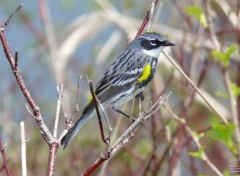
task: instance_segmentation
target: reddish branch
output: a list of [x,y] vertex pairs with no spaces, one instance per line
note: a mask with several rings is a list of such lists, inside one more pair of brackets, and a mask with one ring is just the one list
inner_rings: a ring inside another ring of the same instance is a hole
[[184,148],[182,140],[183,138],[183,129],[184,131],[183,125],[180,125],[177,130],[177,136],[175,140],[176,140],[176,143],[174,147],[173,148],[172,152],[172,156],[169,163],[168,174],[166,175],[171,176],[173,175],[173,172],[177,164],[178,158],[179,160],[180,154],[181,153],[183,146]]
[[108,158],[101,157],[97,159],[84,173],[84,174],[81,175],[83,176],[87,176],[93,173],[99,166],[103,164],[103,162],[107,160]]
[[108,143],[108,139],[105,138],[104,133],[102,122],[100,112],[98,106],[98,102],[93,88],[92,81],[90,80],[87,82],[89,83],[90,91],[92,95],[93,100],[95,107],[98,119],[100,130],[102,140],[105,144]]
[[49,156],[48,169],[47,173],[50,175],[53,175],[53,170],[56,157],[57,150],[59,144],[56,142],[57,140],[53,138],[52,134],[50,132],[42,119],[40,111],[38,107],[32,97],[25,84],[19,69],[18,64],[18,52],[15,53],[15,58],[13,58],[12,54],[7,41],[4,31],[4,27],[6,27],[13,15],[21,9],[22,5],[20,5],[15,11],[15,12],[11,14],[7,21],[1,26],[0,33],[0,37],[5,55],[11,67],[12,71],[19,86],[19,87],[23,94],[27,102],[31,108],[32,112],[31,112],[41,131],[42,136],[49,145]]
[[135,38],[140,35],[143,31],[145,27],[149,21],[150,17],[150,13],[148,10],[145,18],[137,33],[135,37]]
[[49,143],[52,141],[52,137],[51,134],[40,117],[40,113],[39,109],[28,90],[29,89],[27,89],[19,69],[16,61],[18,60],[17,58],[13,58],[4,32],[4,28],[1,28],[0,31],[0,39],[2,43],[5,55],[11,67],[12,71],[21,90],[25,98],[32,110],[34,117],[34,118],[38,125],[41,129],[41,133],[45,140]]
[[11,176],[12,175],[8,166],[7,160],[4,148],[3,146],[1,136],[0,139],[0,149],[3,161],[5,169],[6,170],[7,176]]
[[57,142],[52,142],[49,146],[49,153],[48,164],[47,175],[50,176],[54,175],[54,165],[56,160],[56,156],[59,145],[59,143]]
[[[135,38],[141,34],[148,23],[150,19],[150,16],[154,15],[149,13],[151,12],[148,10],[144,20],[143,21],[135,37]],[[153,2],[155,7],[156,6],[158,2],[158,0],[154,0]]]

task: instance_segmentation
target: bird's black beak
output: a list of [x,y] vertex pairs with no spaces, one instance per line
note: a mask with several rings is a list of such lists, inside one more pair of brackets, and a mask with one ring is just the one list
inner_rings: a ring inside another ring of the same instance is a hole
[[175,44],[170,42],[166,40],[164,43],[164,46],[175,46]]

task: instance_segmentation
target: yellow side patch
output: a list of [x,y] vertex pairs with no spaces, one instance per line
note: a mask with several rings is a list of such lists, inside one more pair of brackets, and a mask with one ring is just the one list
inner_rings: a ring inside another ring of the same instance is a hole
[[93,97],[93,96],[91,95],[88,100],[88,105],[91,101],[92,103]]
[[148,64],[144,67],[142,74],[138,79],[139,82],[143,82],[143,81],[147,80],[151,73],[151,66],[152,65]]

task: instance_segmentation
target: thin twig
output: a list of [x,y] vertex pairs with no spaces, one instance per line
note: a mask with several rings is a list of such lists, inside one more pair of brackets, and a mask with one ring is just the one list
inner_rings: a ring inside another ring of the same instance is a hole
[[[154,29],[157,23],[157,21],[160,15],[162,9],[163,3],[163,1],[160,1],[160,2],[157,9],[154,10],[156,11],[154,17],[152,21],[152,26],[151,24],[152,27],[150,28]],[[155,5],[156,7],[156,4]]]
[[147,174],[150,170],[151,165],[154,159],[156,159],[156,150],[157,148],[155,144],[152,150],[151,154],[148,160],[145,168],[144,169],[142,176],[147,176]]
[[217,50],[220,50],[220,43],[219,43],[214,31],[214,27],[212,21],[212,16],[210,12],[211,8],[210,6],[210,2],[211,1],[207,0],[205,4],[206,6],[206,14],[208,15],[206,15],[208,26],[207,28],[209,33],[209,36],[214,45]]
[[102,111],[104,115],[105,120],[107,125],[108,131],[108,135],[107,140],[109,141],[108,144],[110,144],[110,137],[112,132],[112,128],[111,127],[106,113],[101,103],[97,97],[95,96],[97,100],[98,104]]
[[155,174],[153,175],[158,175],[158,173],[161,169],[161,167],[166,158],[169,154],[171,152],[169,152],[174,142],[174,139],[177,134],[177,129],[172,136],[170,141],[163,152],[162,152],[163,154],[156,163],[156,168],[155,166],[153,173]]
[[[235,128],[235,132],[234,136],[236,141],[237,149],[238,152],[237,155],[238,162],[240,162],[240,143],[239,145],[240,139],[239,122],[237,110],[237,101],[233,94],[233,93],[230,87],[231,81],[228,73],[225,69],[223,72],[223,75],[227,90],[229,97],[231,111],[232,119],[237,128]],[[208,15],[207,14],[208,29],[210,37],[215,47],[215,49],[220,51],[221,50],[221,46],[216,35],[214,28],[212,17],[210,14],[211,9],[210,2],[209,0],[205,2],[206,6],[206,12]],[[225,4],[223,11],[229,8],[227,4],[223,1],[218,1],[219,6],[222,7],[223,4]],[[229,13],[229,18],[230,22],[231,22],[230,18],[234,16],[233,10],[231,16]],[[225,8],[226,6],[226,9]]]
[[95,93],[93,88],[92,81],[87,78],[87,75],[86,78],[88,82],[90,89],[90,91],[92,95],[93,101],[97,115],[98,119],[99,126],[102,140],[105,144],[109,142],[109,141],[105,139],[104,133],[103,126],[100,113],[98,106],[98,104]]
[[[114,129],[111,136],[111,140],[109,145],[112,145],[113,143],[117,138],[118,133],[121,125],[122,121],[123,118],[119,118],[121,117],[117,118],[117,122],[114,128],[112,129]],[[103,166],[101,167],[101,171],[99,172],[99,176],[105,176],[106,174],[105,175],[106,168],[110,160],[106,160],[108,161],[104,162]]]
[[15,11],[11,13],[7,20],[5,21],[3,25],[0,26],[0,28],[5,28],[9,23],[13,16],[19,11],[20,11],[23,5],[24,4],[20,4],[15,10]]
[[213,107],[209,101],[208,101],[200,90],[182,70],[169,55],[163,51],[163,53],[171,63],[180,73],[188,82],[197,92],[207,105],[222,119],[224,123],[228,124],[228,122],[226,118],[216,110],[214,106]]
[[152,0],[151,7],[149,13],[149,20],[146,31],[149,32],[151,28],[151,24],[154,10],[156,5],[158,1],[159,0]]
[[[131,138],[135,135],[134,134],[141,125],[142,127],[142,121],[144,117],[145,113],[144,113],[127,129],[124,134],[122,134],[118,140],[113,145],[109,151],[105,153],[105,156],[101,156],[95,161],[93,165],[92,165],[84,172],[83,176],[87,176],[89,175],[99,167],[102,163],[110,158],[125,145],[130,142]],[[137,33],[135,38],[142,33],[142,32],[146,25],[149,21],[149,10],[142,24]],[[96,109],[97,111],[98,107],[97,109],[97,103],[95,99],[95,95],[93,89],[91,90]],[[97,118],[101,118],[99,114]],[[156,1],[155,6],[157,2],[158,1]],[[159,108],[161,106],[160,104]],[[150,118],[150,116],[147,117]],[[98,111],[97,114],[99,113]],[[147,121],[147,118],[146,119]],[[100,123],[99,124],[100,126]],[[101,131],[102,133],[102,130]]]
[[53,142],[53,138],[51,134],[41,117],[40,109],[39,108],[36,104],[28,90],[20,73],[18,66],[16,68],[16,63],[14,58],[12,56],[3,28],[1,28],[0,31],[0,40],[1,40],[5,55],[11,67],[12,71],[21,90],[26,100],[31,108],[34,115],[34,118],[40,128],[42,132],[41,134],[48,143],[51,143],[52,140]]
[[237,109],[237,100],[235,96],[234,98],[233,90],[232,92],[230,85],[231,87],[231,82],[228,72],[225,70],[223,74],[225,83],[227,88],[227,90],[229,97],[231,111],[232,119],[235,125],[236,125],[235,132],[235,137],[238,153],[237,158],[239,163],[240,161],[240,138],[239,123]]
[[61,84],[60,87],[58,85],[57,88],[58,93],[57,98],[58,96],[57,105],[55,119],[55,121],[53,135],[54,138],[57,138],[57,132],[59,120],[60,112],[61,105],[63,94],[63,84]]
[[[3,49],[6,57],[11,67],[12,71],[19,86],[26,100],[31,108],[33,113],[32,113],[34,118],[41,130],[41,133],[44,138],[48,143],[49,145],[53,139],[53,138],[50,132],[42,119],[39,107],[37,106],[26,86],[23,79],[17,64],[16,62],[18,62],[18,52],[16,52],[15,57],[14,59],[12,55],[12,54],[5,35],[3,26],[2,28],[1,26],[0,33],[0,39],[2,43]],[[11,18],[12,17],[7,18],[10,20]],[[19,11],[21,8],[20,6]],[[18,11],[18,10],[19,9],[15,10]]]
[[[54,141],[55,141],[55,140],[50,132],[48,128],[44,122],[42,117],[40,113],[39,114],[39,115],[40,116],[36,117],[27,105],[27,103],[25,106],[29,114],[34,118],[38,125],[40,129],[42,135],[46,142],[49,144]],[[38,111],[40,112],[40,110]]]
[[0,150],[2,157],[4,165],[3,168],[5,168],[7,175],[8,176],[12,176],[12,175],[8,166],[7,158],[6,155],[4,147],[2,142],[2,138],[0,135]]
[[107,158],[102,157],[98,158],[85,172],[80,176],[88,176],[92,174],[103,162],[107,160]]
[[[237,102],[235,97],[234,96],[230,87],[231,82],[227,71],[225,69],[223,72],[223,75],[227,90],[229,97],[231,112],[232,117],[234,124],[238,127],[239,127],[239,123],[237,111]],[[217,37],[214,31],[215,31],[214,28],[212,20],[210,13],[211,8],[210,6],[210,2],[208,1],[205,2],[206,6],[207,20],[209,25],[208,29],[210,37],[215,47],[215,49],[220,50],[221,48],[220,42],[219,42]],[[237,144],[238,154],[238,160],[240,163],[240,144],[239,146],[240,139],[239,128],[235,128],[235,139]]]
[[[142,113],[142,116],[138,117],[132,125],[123,133],[113,145],[111,148],[113,150],[118,150],[119,146],[120,146],[124,143],[123,141],[127,142],[127,138],[128,140],[133,134],[134,136],[135,131],[146,121],[148,121],[151,116],[160,108],[161,108],[164,103],[165,103],[172,93],[172,91],[165,97],[167,98],[159,98],[150,109],[146,112]],[[156,106],[157,105],[159,106]]]
[[154,108],[151,107],[150,109],[154,110],[142,113],[142,116],[138,117],[130,127],[122,134],[105,154],[100,156],[94,163],[94,164],[89,167],[84,173],[83,175],[86,176],[90,175],[93,171],[97,168],[105,161],[111,158],[127,144],[129,143],[134,136],[136,132],[139,128],[143,126],[144,122],[147,122],[152,116],[154,112],[155,112],[165,104],[166,100],[170,96],[172,92],[170,92],[165,99],[158,99],[159,102],[154,103],[157,104],[159,104],[159,106]]
[[77,92],[76,99],[75,108],[71,116],[70,117],[69,119],[68,116],[65,114],[64,113],[65,118],[64,116],[65,120],[65,127],[63,131],[60,135],[59,137],[59,141],[61,141],[61,140],[66,134],[72,126],[72,124],[76,115],[78,114],[79,110],[79,105],[78,105],[80,90],[80,84],[83,77],[80,74],[78,77],[78,81]]
[[[178,116],[169,106],[165,104],[164,107],[167,111],[168,113],[172,115],[174,119],[178,121],[180,124],[184,125],[185,128],[192,138],[196,145],[197,145],[198,149],[202,148],[202,146],[199,141],[199,137],[198,139],[196,135],[195,136],[193,130],[191,130],[191,128],[187,125],[185,120],[182,118],[178,117]],[[202,154],[201,159],[217,174],[215,175],[222,176],[223,176],[223,175],[217,168],[209,159],[204,150],[203,152],[202,150]]]
[[72,113],[71,117],[67,123],[68,126],[71,125],[74,120],[75,114],[77,114],[79,111],[79,105],[78,104],[79,100],[80,90],[81,82],[83,77],[84,76],[80,75],[78,77],[78,82],[77,91],[76,100],[74,112]]
[[77,92],[76,101],[76,105],[78,105],[79,96],[80,92],[80,89],[81,81],[83,77],[84,76],[80,75],[78,77],[78,85]]
[[54,61],[58,58],[57,46],[56,42],[56,38],[54,30],[52,21],[50,12],[49,7],[46,0],[38,0],[39,10],[40,17],[42,18],[42,21],[44,25],[44,28],[46,32],[46,38],[49,48],[49,50],[51,58],[53,69],[55,75],[54,76],[56,77],[57,81],[60,81],[58,76],[57,75],[58,72],[57,71],[56,67],[53,67],[56,65]]
[[138,102],[138,109],[139,113],[138,116],[141,116],[142,112],[142,101],[139,97]]
[[22,176],[27,176],[27,170],[26,155],[26,144],[25,133],[25,129],[24,122],[20,122],[21,134],[21,158],[22,172]]
[[149,20],[149,12],[148,10],[144,20],[139,29],[135,37],[135,38],[140,35],[143,31]]

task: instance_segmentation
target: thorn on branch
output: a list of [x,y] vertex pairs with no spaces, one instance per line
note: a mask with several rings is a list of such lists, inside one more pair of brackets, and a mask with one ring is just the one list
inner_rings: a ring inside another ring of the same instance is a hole
[[14,56],[15,62],[15,71],[18,66],[18,50],[16,50],[15,53],[15,58]]

